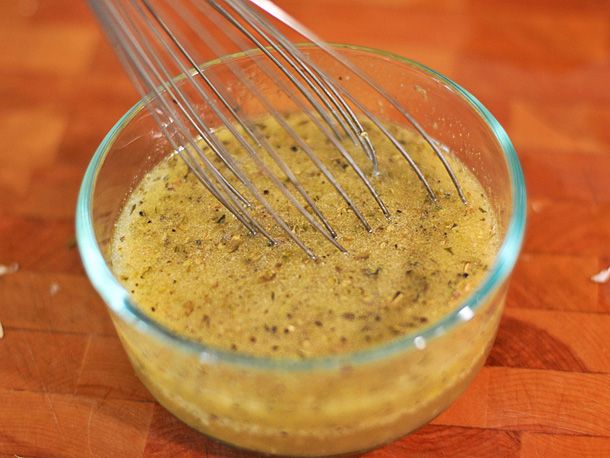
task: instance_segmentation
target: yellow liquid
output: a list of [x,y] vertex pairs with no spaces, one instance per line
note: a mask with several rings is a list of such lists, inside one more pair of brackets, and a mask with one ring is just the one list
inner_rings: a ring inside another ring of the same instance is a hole
[[[470,204],[462,204],[439,160],[420,137],[391,125],[391,130],[410,152],[438,194],[438,202],[433,202],[402,156],[377,129],[368,129],[379,158],[381,176],[370,179],[392,214],[388,220],[341,154],[307,118],[294,114],[287,119],[355,201],[374,230],[369,234],[348,206],[283,129],[268,118],[260,122],[269,143],[277,149],[339,235],[338,240],[349,252],[340,252],[312,228],[245,154],[233,137],[223,130],[217,133],[268,200],[320,258],[313,262],[277,228],[271,231],[281,244],[271,249],[261,235],[251,237],[231,213],[213,199],[177,155],[167,158],[150,171],[130,196],[117,223],[113,244],[112,267],[138,304],[149,316],[183,336],[218,348],[264,356],[299,358],[345,353],[386,342],[436,321],[460,302],[484,274],[497,247],[494,215],[478,181],[456,159],[449,158]],[[345,146],[370,175],[371,168],[362,151],[345,142]],[[268,228],[274,224],[259,204],[254,213]]]
[[[337,150],[299,114],[286,118],[327,166],[371,224],[373,233],[366,232],[357,218],[297,146],[268,118],[258,123],[338,233],[348,253],[341,253],[299,217],[225,130],[216,132],[265,196],[319,258],[313,262],[277,228],[269,229],[280,244],[270,248],[261,234],[253,237],[196,180],[176,155],[162,161],[146,175],[126,201],[112,240],[112,269],[148,316],[183,336],[227,351],[277,358],[303,359],[342,354],[383,344],[425,327],[452,310],[482,279],[498,245],[494,214],[480,184],[460,162],[448,156],[470,204],[461,203],[444,169],[427,144],[410,132],[394,126],[389,127],[412,155],[438,195],[438,202],[431,202],[420,182],[394,147],[376,129],[366,128],[378,153],[381,175],[371,180],[392,214],[388,220]],[[227,442],[263,452],[296,455],[334,454],[369,448],[410,431],[434,417],[460,393],[483,362],[497,326],[503,299],[501,290],[482,305],[472,319],[431,340],[371,362],[352,364],[350,360],[324,368],[300,370],[243,365],[184,351],[116,320],[121,338],[140,378],[163,405],[196,429]],[[372,168],[362,152],[346,141],[345,146],[370,177]],[[253,213],[269,228],[274,224],[257,205]]]

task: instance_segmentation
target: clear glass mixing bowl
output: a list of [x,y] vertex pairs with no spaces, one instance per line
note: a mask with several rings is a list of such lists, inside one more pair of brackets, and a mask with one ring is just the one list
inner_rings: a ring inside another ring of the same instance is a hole
[[[436,140],[443,144],[473,171],[484,187],[495,209],[502,243],[487,277],[462,304],[442,319],[390,343],[347,355],[301,360],[280,360],[223,351],[190,341],[157,324],[141,312],[110,270],[108,246],[123,201],[144,174],[170,152],[144,102],[140,102],[122,117],[99,146],[85,174],[78,201],[76,222],[78,246],[89,278],[105,302],[122,343],[140,379],[161,404],[192,427],[212,437],[237,446],[268,453],[298,455],[328,455],[368,449],[413,431],[442,412],[465,388],[483,364],[494,339],[504,302],[507,283],[522,244],[526,211],[526,196],[520,163],[506,133],[489,112],[469,93],[443,76],[415,62],[389,53],[355,46],[335,45],[336,49],[366,71],[411,112]],[[302,47],[330,73],[340,77],[342,68],[315,47]],[[226,64],[216,60],[204,66],[230,86],[234,77]],[[369,99],[366,104],[383,120],[401,122],[389,108]],[[256,70],[243,53],[229,58],[255,76]],[[343,80],[348,89],[359,90],[355,78]]]

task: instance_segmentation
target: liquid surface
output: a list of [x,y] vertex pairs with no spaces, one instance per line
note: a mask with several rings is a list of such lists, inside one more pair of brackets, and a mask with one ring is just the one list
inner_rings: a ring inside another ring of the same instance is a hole
[[[253,211],[280,243],[270,248],[264,236],[253,236],[205,189],[177,156],[167,157],[148,173],[128,198],[116,225],[112,246],[112,269],[145,313],[163,325],[188,338],[222,349],[262,356],[302,358],[340,354],[384,343],[426,326],[450,312],[482,279],[498,247],[493,211],[478,181],[457,159],[447,155],[469,202],[463,205],[441,163],[421,137],[395,126],[388,127],[411,154],[435,190],[438,200],[434,203],[399,151],[377,129],[366,129],[378,153],[380,176],[372,177],[372,167],[362,151],[347,141],[345,147],[364,170],[391,213],[389,221],[343,156],[310,121],[296,113],[285,119],[308,144],[356,204],[373,229],[369,234],[356,216],[297,144],[269,118],[257,124],[291,169],[338,234],[338,240],[349,252],[340,252],[311,227],[258,168],[228,132],[221,130],[216,134],[238,159],[241,167],[305,243],[315,252],[319,259],[313,262],[275,226],[259,204]],[[278,168],[266,159],[270,168],[283,178]]]

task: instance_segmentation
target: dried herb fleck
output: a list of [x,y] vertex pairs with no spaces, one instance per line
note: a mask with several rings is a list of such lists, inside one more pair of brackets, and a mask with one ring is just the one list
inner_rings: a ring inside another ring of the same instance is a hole
[[369,277],[377,277],[382,270],[382,268],[380,267],[375,268],[377,269],[372,269],[368,268],[363,270],[364,275],[368,276]]

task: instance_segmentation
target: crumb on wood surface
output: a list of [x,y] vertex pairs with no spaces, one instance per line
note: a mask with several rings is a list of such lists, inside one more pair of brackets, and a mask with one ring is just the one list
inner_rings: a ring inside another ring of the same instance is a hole
[[55,296],[60,290],[61,289],[59,283],[57,282],[52,282],[50,285],[49,289],[49,293],[51,296]]
[[12,263],[7,265],[0,264],[0,277],[6,275],[12,274],[17,272],[19,269],[19,265],[16,261]]
[[610,266],[607,268],[602,270],[596,274],[591,277],[591,280],[596,283],[606,283],[609,279],[610,281]]

